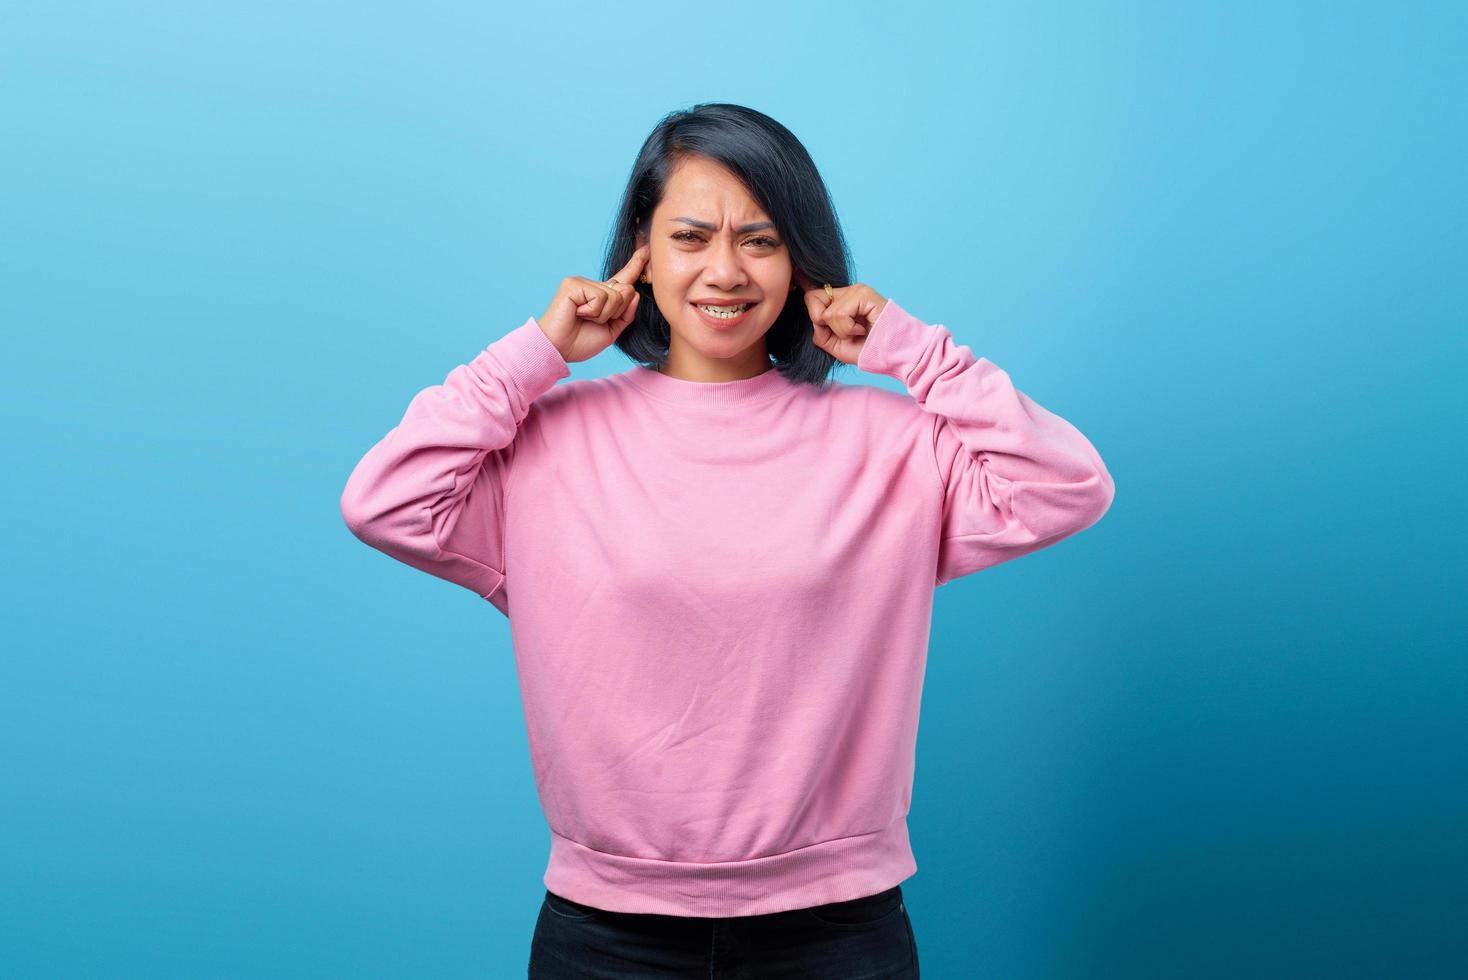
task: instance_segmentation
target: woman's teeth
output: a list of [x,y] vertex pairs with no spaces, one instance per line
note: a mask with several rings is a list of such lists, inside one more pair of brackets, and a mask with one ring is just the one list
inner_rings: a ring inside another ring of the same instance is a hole
[[744,304],[736,306],[707,306],[699,304],[695,304],[700,309],[716,317],[732,318],[747,309],[749,304]]

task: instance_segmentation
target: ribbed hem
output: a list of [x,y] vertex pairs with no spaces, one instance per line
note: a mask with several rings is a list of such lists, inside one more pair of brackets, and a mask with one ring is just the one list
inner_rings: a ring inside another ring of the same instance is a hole
[[492,343],[479,356],[494,357],[503,367],[528,403],[551,388],[557,381],[570,375],[570,370],[559,351],[544,333],[533,316]]
[[882,831],[823,842],[783,853],[749,860],[711,863],[681,862],[620,856],[594,850],[551,831],[551,858],[543,879],[548,890],[574,901],[611,911],[701,917],[726,917],[768,914],[868,896],[890,888],[916,873],[905,816]]
[[800,383],[787,379],[773,364],[767,371],[749,378],[720,382],[700,382],[672,377],[638,364],[624,374],[629,382],[648,395],[662,401],[687,406],[723,406],[761,402],[788,392]]
[[940,331],[910,314],[889,298],[873,323],[858,355],[857,366],[862,371],[886,375],[904,383]]

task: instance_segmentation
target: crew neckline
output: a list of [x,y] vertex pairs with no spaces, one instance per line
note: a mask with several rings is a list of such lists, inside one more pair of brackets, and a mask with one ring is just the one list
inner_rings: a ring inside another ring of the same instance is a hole
[[720,382],[704,382],[675,378],[639,364],[625,373],[628,380],[645,393],[659,400],[682,405],[725,405],[766,401],[792,389],[798,384],[786,378],[773,363],[769,369],[753,377]]

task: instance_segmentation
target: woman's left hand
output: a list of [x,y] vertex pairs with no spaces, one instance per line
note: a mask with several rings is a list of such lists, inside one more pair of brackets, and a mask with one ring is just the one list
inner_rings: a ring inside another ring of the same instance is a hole
[[828,297],[824,286],[813,284],[805,274],[797,269],[796,273],[813,326],[813,340],[816,345],[846,364],[855,364],[869,332],[888,300],[870,287],[860,283],[832,289],[833,296]]

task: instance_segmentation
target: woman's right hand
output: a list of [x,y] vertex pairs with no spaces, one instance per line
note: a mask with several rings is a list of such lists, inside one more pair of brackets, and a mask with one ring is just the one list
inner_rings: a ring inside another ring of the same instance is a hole
[[546,312],[538,319],[538,325],[568,364],[589,359],[609,346],[634,317],[641,297],[634,285],[644,268],[650,247],[644,244],[635,251],[626,265],[608,283],[577,276],[564,277]]

